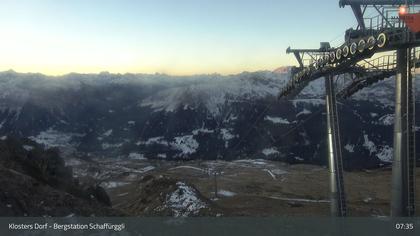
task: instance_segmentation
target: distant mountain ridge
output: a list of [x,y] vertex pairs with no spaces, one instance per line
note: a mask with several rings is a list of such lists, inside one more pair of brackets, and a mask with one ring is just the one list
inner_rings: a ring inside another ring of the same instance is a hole
[[[10,71],[0,73],[0,137],[10,136],[31,139],[47,147],[57,147],[66,155],[115,157],[113,158],[210,159],[265,158],[297,163],[325,164],[324,82],[321,78],[311,83],[294,99],[287,101],[276,101],[277,94],[290,78],[290,68],[281,68],[274,71],[245,72],[240,74],[225,76],[220,75],[174,76],[159,74],[70,74],[53,78],[40,74],[22,74]],[[361,168],[376,167],[390,162],[392,156],[393,82],[391,78],[364,89],[348,100],[339,103],[345,162],[346,168]]]

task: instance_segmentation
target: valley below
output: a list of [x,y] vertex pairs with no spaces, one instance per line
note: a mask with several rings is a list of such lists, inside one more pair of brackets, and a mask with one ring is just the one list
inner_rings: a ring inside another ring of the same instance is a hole
[[[329,202],[329,182],[328,169],[322,166],[302,164],[292,165],[280,162],[259,159],[253,160],[248,159],[231,161],[214,160],[210,161],[187,161],[137,160],[93,159],[88,161],[77,159],[71,159],[66,162],[72,166],[75,175],[82,181],[99,183],[109,194],[113,208],[130,216],[214,216],[218,217],[243,216],[329,216],[330,207]],[[384,167],[379,169],[345,172],[345,184],[349,216],[361,216],[384,217],[390,215],[391,181],[391,168]],[[417,185],[416,196],[420,195],[420,186]],[[416,208],[420,208],[420,202],[417,198]],[[420,175],[419,167],[417,168],[417,179]]]
[[[291,76],[289,68],[283,71],[257,71],[225,76],[221,75],[171,76],[163,74],[71,74],[53,77],[35,73],[0,72],[0,193],[0,215],[5,216],[211,216],[218,217],[241,216],[330,216],[329,179],[326,158],[325,80],[321,79],[312,81],[295,98],[278,100],[277,96]],[[358,91],[350,98],[338,101],[338,107],[346,190],[349,216],[388,216],[390,212],[391,184],[391,167],[393,158],[394,91],[395,80],[391,77]],[[337,83],[337,91],[343,89],[353,79],[349,77]],[[417,137],[420,130],[420,124],[417,118],[415,126]],[[415,112],[419,115],[420,103],[416,103]]]

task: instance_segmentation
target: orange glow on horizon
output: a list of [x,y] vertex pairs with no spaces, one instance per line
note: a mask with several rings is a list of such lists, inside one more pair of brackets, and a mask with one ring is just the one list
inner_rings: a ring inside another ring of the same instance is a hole
[[215,70],[208,68],[194,68],[190,69],[180,68],[161,68],[157,67],[145,68],[129,68],[95,67],[83,67],[77,66],[73,67],[59,68],[55,67],[49,68],[44,68],[37,66],[13,67],[0,66],[0,72],[12,70],[18,73],[39,73],[48,76],[63,76],[71,73],[82,74],[98,74],[103,72],[107,72],[113,74],[164,74],[172,76],[189,76],[209,74],[232,75],[244,72],[269,71],[273,71],[279,68],[287,66],[293,66],[295,64],[292,60],[289,65],[282,63],[251,67],[242,66],[234,68],[228,67]]

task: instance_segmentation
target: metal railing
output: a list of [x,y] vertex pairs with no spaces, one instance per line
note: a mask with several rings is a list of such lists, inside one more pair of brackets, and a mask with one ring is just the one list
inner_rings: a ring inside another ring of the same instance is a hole
[[388,71],[395,70],[395,69],[397,65],[397,58],[396,53],[394,53],[389,55],[385,55],[369,60],[363,60],[356,65],[359,66],[365,70],[366,72],[381,71]]

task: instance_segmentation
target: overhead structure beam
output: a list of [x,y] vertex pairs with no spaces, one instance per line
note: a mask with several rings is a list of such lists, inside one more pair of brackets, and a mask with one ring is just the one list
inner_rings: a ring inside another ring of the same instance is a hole
[[313,54],[329,52],[329,48],[327,47],[322,47],[322,44],[321,47],[318,49],[291,49],[289,46],[286,50],[287,55],[288,54],[293,53],[298,63],[300,68],[303,68],[304,66],[303,59],[305,56],[306,55],[315,60],[315,58]]
[[326,48],[314,49],[291,49],[289,46],[286,50],[286,52],[287,54],[296,52],[301,53],[318,53],[331,51]]
[[358,25],[361,30],[365,30],[366,29],[365,24],[363,17],[363,12],[360,4],[352,4],[350,5],[358,23]]
[[304,67],[302,59],[302,57],[299,52],[294,52],[295,57],[299,64],[300,68],[303,68]]
[[389,27],[393,27],[393,26],[389,21],[387,17],[385,16],[384,15],[375,4],[374,6],[375,10],[380,14],[382,18],[386,23]]

